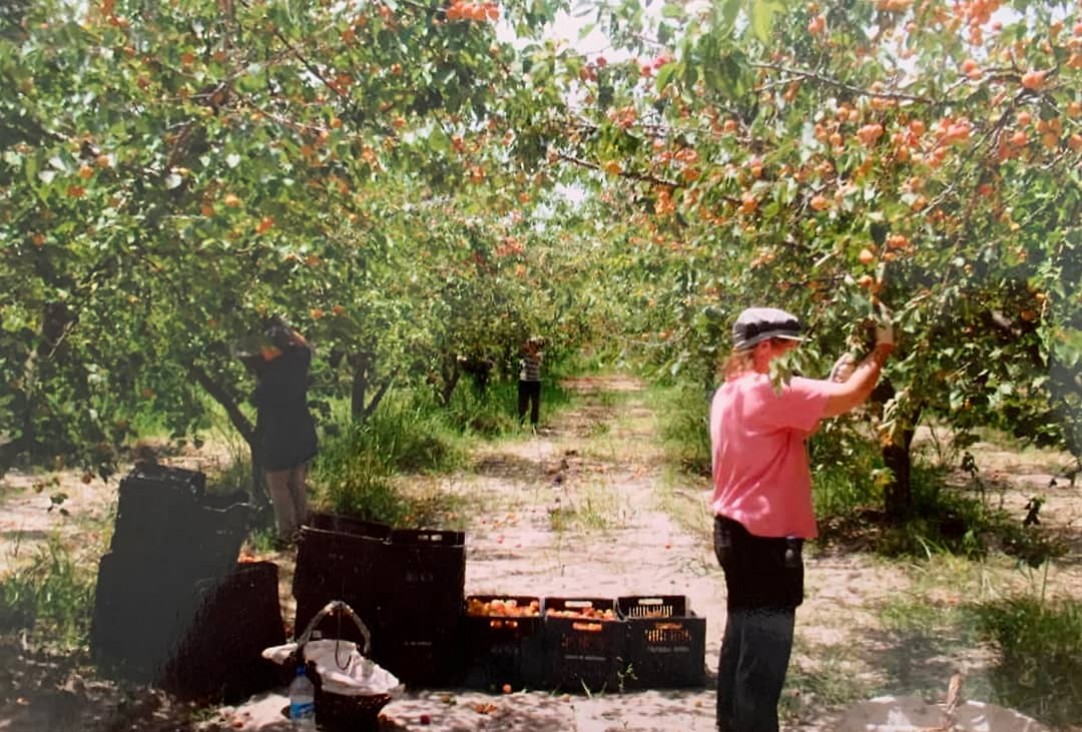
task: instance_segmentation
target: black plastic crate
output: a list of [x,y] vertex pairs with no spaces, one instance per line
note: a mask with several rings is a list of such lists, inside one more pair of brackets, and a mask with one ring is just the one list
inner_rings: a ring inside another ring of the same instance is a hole
[[90,637],[90,650],[96,663],[111,674],[137,681],[150,682],[160,679],[191,617],[192,581],[144,558],[108,552],[100,558]]
[[403,683],[412,688],[443,688],[460,685],[464,670],[456,624],[447,623],[437,618],[435,624],[419,623],[411,627],[399,625],[393,629],[372,630],[373,661],[392,672]]
[[[466,664],[465,684],[473,688],[500,690],[507,684],[512,688],[539,687],[544,683],[544,638],[539,597],[498,595],[472,595],[467,597],[461,624],[462,654]],[[511,614],[492,609],[492,601],[514,601],[516,608],[529,608],[534,605],[536,614]]]
[[625,623],[617,617],[615,600],[608,598],[581,598],[546,597],[542,602],[547,687],[572,691],[621,691],[627,667]]
[[147,463],[139,463],[121,480],[118,489],[118,506],[110,550],[117,552],[163,551],[163,545],[159,540],[163,531],[170,528],[189,525],[205,494],[205,476],[202,472]]
[[627,628],[627,656],[631,672],[625,680],[629,688],[674,688],[702,686],[705,682],[705,650],[706,620],[690,611],[686,596],[659,595],[655,596],[626,596],[617,598],[617,609]]
[[240,548],[247,534],[252,508],[243,492],[209,495],[205,491],[205,476],[202,472],[153,464],[140,464],[120,481],[117,513],[110,548],[114,554],[139,558],[159,566],[159,571],[173,571],[186,582],[205,577],[220,577],[229,573],[237,560]]
[[[465,571],[465,533],[460,531],[394,529],[389,538],[389,564],[386,568],[390,579],[425,592],[434,589],[440,591],[448,587],[455,588],[464,587]],[[458,597],[460,606],[465,595]]]
[[293,583],[293,593],[296,598],[316,596],[332,599],[342,599],[359,611],[353,600],[372,596],[373,587],[382,575],[390,556],[388,542],[391,531],[389,526],[360,521],[326,514],[313,514],[301,530]]
[[234,571],[221,579],[210,579],[197,582],[194,587],[195,612],[166,671],[162,687],[179,697],[208,703],[217,702],[234,703],[277,685],[279,677],[278,666],[262,657],[262,649],[283,644],[285,636],[278,595],[278,566],[269,562],[236,563]]
[[395,529],[391,534],[384,561],[372,578],[371,588],[381,609],[378,623],[381,630],[397,634],[410,633],[420,624],[427,624],[439,631],[456,631],[465,598],[465,534],[459,531]]

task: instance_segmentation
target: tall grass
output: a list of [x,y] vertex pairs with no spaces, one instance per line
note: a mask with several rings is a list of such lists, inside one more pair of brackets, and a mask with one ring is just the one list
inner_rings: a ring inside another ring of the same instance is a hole
[[1082,718],[1082,602],[1071,600],[1048,602],[1035,597],[1023,596],[969,605],[968,609],[984,637],[995,645],[1000,654],[999,665],[993,670],[992,681],[998,703],[1020,710],[1055,727],[1077,724]]
[[405,392],[389,396],[363,424],[347,426],[336,434],[325,436],[311,474],[311,482],[316,487],[322,507],[337,513],[356,516],[368,520],[400,525],[414,512],[411,503],[395,483],[394,475],[405,473],[446,472],[461,464],[465,454],[460,432],[453,424],[447,410],[438,409],[432,401],[417,393]]
[[53,537],[44,545],[39,548],[28,563],[13,570],[0,579],[0,633],[26,631],[36,642],[68,648],[82,647],[88,643],[96,579],[94,568],[76,562],[58,537]]
[[711,471],[711,458],[708,419],[711,394],[703,389],[687,384],[679,384],[671,386],[651,386],[646,395],[647,404],[659,415],[659,431],[667,461],[676,466],[682,471],[695,476],[709,476]]

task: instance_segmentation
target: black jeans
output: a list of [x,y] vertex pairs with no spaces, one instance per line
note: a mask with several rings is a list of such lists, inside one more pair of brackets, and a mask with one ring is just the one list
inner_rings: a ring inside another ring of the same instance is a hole
[[779,726],[777,710],[792,649],[796,609],[803,597],[802,540],[765,538],[751,535],[739,523],[723,517],[717,517],[714,529],[715,554],[726,576],[728,615],[719,659],[717,698],[717,726],[721,732],[778,732]]
[[532,425],[537,426],[539,419],[539,404],[541,392],[541,382],[520,380],[518,383],[518,415],[520,422],[524,419],[528,405],[530,408],[530,421]]

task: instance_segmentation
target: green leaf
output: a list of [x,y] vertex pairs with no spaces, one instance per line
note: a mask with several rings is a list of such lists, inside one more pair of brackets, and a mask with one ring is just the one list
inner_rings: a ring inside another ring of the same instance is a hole
[[683,65],[675,62],[671,62],[662,66],[658,72],[656,78],[656,88],[659,92],[665,89],[672,79],[674,75],[681,75],[683,72]]
[[765,43],[769,41],[771,31],[775,14],[784,10],[784,4],[772,0],[750,0],[752,29],[755,35],[759,40]]

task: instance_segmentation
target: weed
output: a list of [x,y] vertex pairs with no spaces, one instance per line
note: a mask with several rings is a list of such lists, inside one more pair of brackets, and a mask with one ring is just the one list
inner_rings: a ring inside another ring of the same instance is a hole
[[12,571],[0,580],[0,632],[26,631],[34,637],[69,648],[84,646],[88,641],[92,612],[95,581],[93,570],[76,562],[58,537],[51,537],[47,544],[39,548],[29,563]]
[[798,721],[824,707],[837,707],[846,705],[868,696],[871,684],[861,681],[853,672],[853,648],[848,645],[811,646],[798,637],[794,644],[794,655],[805,659],[792,664],[787,674],[785,690],[779,703],[779,716],[790,721]]
[[994,644],[1000,655],[999,665],[992,672],[992,683],[999,703],[1022,711],[1052,725],[1066,725],[1082,719],[1082,602],[1075,600],[1043,602],[1037,597],[1023,596],[971,604],[967,607],[983,637]]
[[711,463],[708,418],[710,395],[699,388],[683,385],[667,387],[654,386],[647,393],[647,402],[659,416],[660,435],[668,460],[679,466],[682,471],[692,475],[709,476]]

